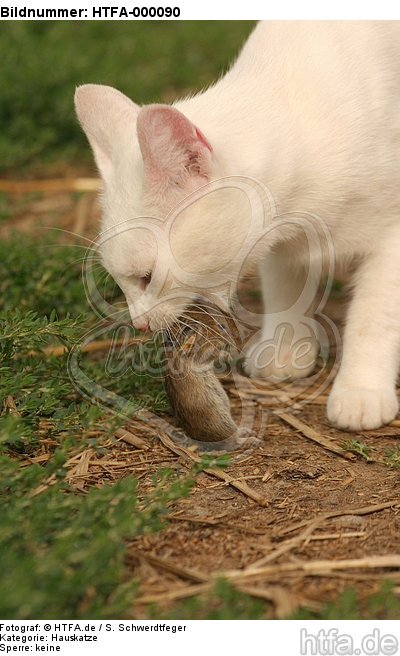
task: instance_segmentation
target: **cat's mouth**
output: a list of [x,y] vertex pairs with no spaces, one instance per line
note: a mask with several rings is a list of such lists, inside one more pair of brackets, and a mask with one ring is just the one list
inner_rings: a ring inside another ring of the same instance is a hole
[[147,334],[153,334],[159,332],[167,331],[178,323],[184,325],[185,321],[185,313],[192,311],[208,312],[218,310],[219,313],[225,313],[215,302],[210,301],[206,296],[196,295],[191,298],[179,299],[174,299],[174,302],[165,302],[161,303],[148,312],[134,318],[132,316],[132,322],[135,328],[141,332]]

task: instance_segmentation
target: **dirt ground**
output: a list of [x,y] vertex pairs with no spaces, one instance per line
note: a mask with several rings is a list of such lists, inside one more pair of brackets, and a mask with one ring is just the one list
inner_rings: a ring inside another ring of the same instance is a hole
[[[248,395],[248,381],[242,378],[239,385],[227,384],[235,416],[238,392],[243,392],[246,402],[265,414],[261,445],[248,453],[235,455],[225,472],[227,480],[221,480],[211,473],[201,473],[189,498],[178,502],[171,509],[168,526],[161,533],[141,537],[132,547],[132,572],[142,581],[136,614],[144,611],[140,604],[155,602],[168,608],[168,602],[208,589],[210,582],[223,573],[240,590],[270,601],[270,617],[286,617],[302,605],[317,611],[349,587],[356,590],[361,600],[378,591],[385,577],[400,583],[399,470],[387,465],[388,453],[396,451],[400,434],[400,421],[381,429],[356,434],[337,431],[328,424],[326,417],[326,390],[309,401],[312,389],[303,394],[299,386],[291,390],[299,401],[292,410],[287,408],[287,393],[266,384],[260,386],[259,396]],[[149,439],[150,449],[142,456],[147,466],[140,483],[145,488],[152,471],[158,468],[163,455],[167,458],[166,464],[178,467],[190,461],[190,452],[171,457],[171,449],[160,443],[161,432],[155,428]],[[343,302],[332,301],[329,309],[332,316],[343,313]],[[355,439],[367,458],[353,452]],[[235,487],[237,483],[246,484],[242,491]],[[150,464],[155,456],[157,466]]]
[[[161,609],[168,609],[173,602],[210,589],[217,578],[223,574],[240,590],[269,601],[269,617],[286,617],[302,605],[317,611],[348,587],[355,588],[361,600],[379,589],[383,579],[388,578],[400,586],[400,495],[398,490],[400,470],[388,464],[388,454],[397,451],[400,435],[400,421],[375,431],[346,433],[330,427],[326,418],[326,399],[329,389],[294,387],[289,391],[263,384],[256,395],[249,392],[247,379],[242,378],[238,387],[226,380],[235,414],[241,394],[245,405],[264,419],[261,445],[248,453],[234,455],[227,469],[200,473],[189,497],[171,504],[167,526],[161,532],[142,536],[129,546],[129,567],[140,583],[134,617],[144,615],[147,602],[156,602]],[[80,455],[80,460],[71,463],[70,482],[83,490],[101,480],[112,481],[129,474],[139,478],[139,496],[153,488],[153,474],[162,467],[189,471],[193,463],[194,452],[174,447],[156,423],[134,420],[126,429],[145,443],[138,447],[122,441],[101,458],[89,450]],[[97,217],[91,193],[77,202],[71,194],[63,192],[36,202],[29,215],[22,208],[13,226],[31,230],[36,213],[48,212],[57,224],[83,234]],[[327,313],[340,326],[344,314],[345,298],[329,301]],[[296,397],[288,410],[287,393]],[[258,300],[248,295],[249,303],[256,308]]]

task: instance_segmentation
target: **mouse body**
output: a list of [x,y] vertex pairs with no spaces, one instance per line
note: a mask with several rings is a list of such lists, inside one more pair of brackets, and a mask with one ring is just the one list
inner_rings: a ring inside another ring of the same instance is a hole
[[187,310],[182,321],[164,336],[164,348],[166,356],[165,388],[176,417],[188,437],[209,446],[209,450],[222,450],[227,451],[242,448],[248,439],[251,432],[247,429],[240,429],[233,420],[228,396],[214,371],[214,362],[224,353],[227,343],[231,343],[232,338],[220,321],[221,315],[208,306]]

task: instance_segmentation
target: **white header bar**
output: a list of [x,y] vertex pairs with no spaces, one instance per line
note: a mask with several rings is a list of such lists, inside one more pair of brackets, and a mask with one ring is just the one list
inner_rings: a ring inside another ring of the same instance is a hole
[[318,0],[281,0],[277,2],[269,2],[265,0],[240,0],[220,2],[209,0],[195,1],[191,0],[12,0],[0,0],[0,19],[5,20],[129,20],[158,20],[162,19],[209,20],[299,19],[316,20],[344,19],[348,20],[365,19],[400,19],[400,6],[388,0],[375,1],[365,0],[361,3],[338,0],[333,3],[322,2]]

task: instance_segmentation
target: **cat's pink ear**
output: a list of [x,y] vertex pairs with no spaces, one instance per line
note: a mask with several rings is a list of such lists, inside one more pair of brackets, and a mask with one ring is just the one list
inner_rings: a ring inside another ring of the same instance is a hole
[[167,105],[149,105],[140,110],[137,120],[137,131],[139,143],[145,166],[145,174],[151,184],[160,184],[164,187],[171,183],[184,186],[186,180],[196,178],[201,184],[208,180],[211,170],[212,148],[205,137],[198,128],[191,123],[179,110]]
[[109,179],[113,168],[113,159],[121,149],[122,145],[131,139],[135,132],[136,120],[140,108],[126,96],[112,87],[92,84],[87,84],[77,88],[75,94],[75,106],[77,115],[92,148],[98,169],[105,180]]

